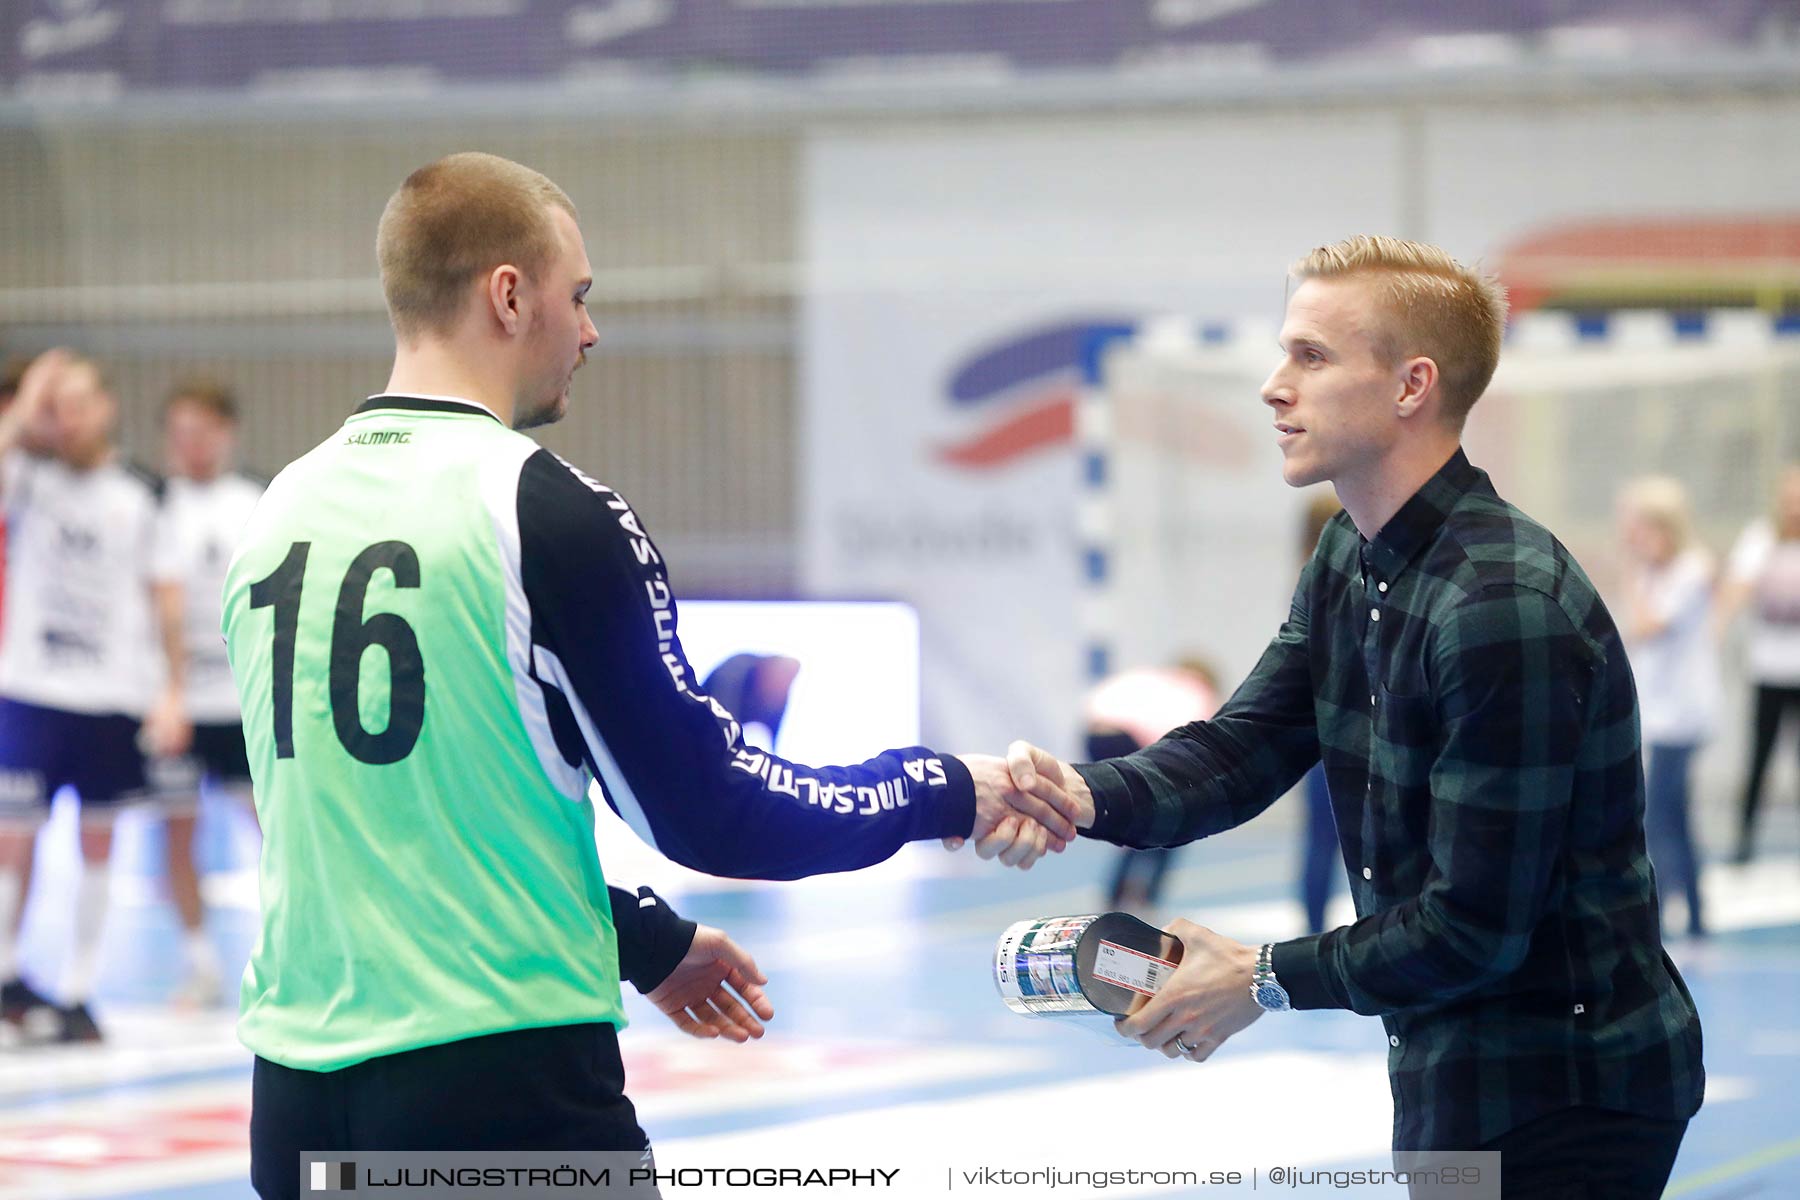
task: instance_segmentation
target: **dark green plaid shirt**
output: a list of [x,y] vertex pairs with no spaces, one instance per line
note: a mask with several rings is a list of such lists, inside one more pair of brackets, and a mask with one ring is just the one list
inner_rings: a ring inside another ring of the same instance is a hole
[[1095,837],[1133,847],[1175,846],[1237,826],[1263,811],[1322,758],[1359,920],[1342,929],[1277,944],[1272,965],[1297,1009],[1342,1008],[1381,1017],[1389,1033],[1396,1149],[1472,1149],[1535,1117],[1578,1104],[1677,1120],[1697,1112],[1703,1091],[1700,1024],[1687,989],[1663,951],[1643,824],[1643,778],[1635,685],[1615,625],[1580,566],[1544,528],[1506,503],[1460,451],[1368,542],[1342,513],[1329,524],[1301,578],[1289,617],[1249,677],[1212,720],[1183,727],[1135,755],[1079,767],[1096,798]]

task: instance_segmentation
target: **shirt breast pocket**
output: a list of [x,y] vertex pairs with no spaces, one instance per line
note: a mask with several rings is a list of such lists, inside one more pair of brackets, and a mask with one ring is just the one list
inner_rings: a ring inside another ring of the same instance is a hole
[[[1435,698],[1421,686],[1416,690],[1396,690],[1384,682],[1379,688],[1374,715],[1372,745],[1372,775],[1401,790],[1427,787],[1440,736]],[[1399,688],[1408,688],[1411,682],[1395,680]]]

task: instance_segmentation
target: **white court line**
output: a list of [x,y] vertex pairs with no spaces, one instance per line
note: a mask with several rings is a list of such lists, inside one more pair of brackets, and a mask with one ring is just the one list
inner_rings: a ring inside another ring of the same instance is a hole
[[26,1047],[0,1053],[0,1103],[32,1097],[50,1090],[133,1084],[173,1074],[249,1065],[250,1055],[235,1039],[235,1014],[216,1013],[178,1014],[165,1009],[106,1006],[100,1012],[109,1040],[100,1045]]
[[1714,932],[1776,927],[1800,923],[1800,872],[1786,856],[1745,865],[1715,864],[1704,869],[1701,875],[1702,902],[1705,908],[1708,928]]
[[1734,1076],[1717,1076],[1709,1075],[1705,1081],[1703,1097],[1704,1104],[1717,1104],[1752,1099],[1757,1095],[1758,1090],[1754,1081],[1748,1077]]

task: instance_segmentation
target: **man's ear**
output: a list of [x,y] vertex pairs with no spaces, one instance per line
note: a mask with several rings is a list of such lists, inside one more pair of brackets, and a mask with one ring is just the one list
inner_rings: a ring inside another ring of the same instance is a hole
[[510,264],[502,264],[491,271],[488,277],[485,297],[492,315],[504,331],[510,335],[518,332],[521,320],[520,289],[522,274],[517,267]]
[[1402,419],[1410,419],[1427,407],[1437,408],[1441,403],[1439,366],[1430,358],[1421,356],[1410,359],[1403,363],[1400,378],[1401,389],[1396,401],[1396,412]]

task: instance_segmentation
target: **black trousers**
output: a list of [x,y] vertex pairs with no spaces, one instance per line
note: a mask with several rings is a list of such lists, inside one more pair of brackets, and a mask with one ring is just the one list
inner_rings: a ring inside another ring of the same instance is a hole
[[1764,781],[1769,761],[1784,717],[1791,711],[1800,710],[1800,687],[1792,687],[1757,684],[1754,695],[1754,734],[1741,805],[1740,838],[1736,856],[1741,861],[1748,861],[1753,851],[1756,823],[1763,796]]
[[1662,1195],[1687,1126],[1686,1120],[1665,1120],[1589,1107],[1574,1107],[1547,1114],[1512,1130],[1479,1148],[1500,1151],[1503,1196],[1508,1200],[1656,1200]]
[[257,1058],[254,1065],[251,1128],[251,1182],[263,1200],[301,1197],[300,1156],[304,1151],[645,1150],[649,1142],[623,1092],[624,1072],[614,1025],[591,1023],[506,1032],[380,1057],[334,1072],[300,1071]]

